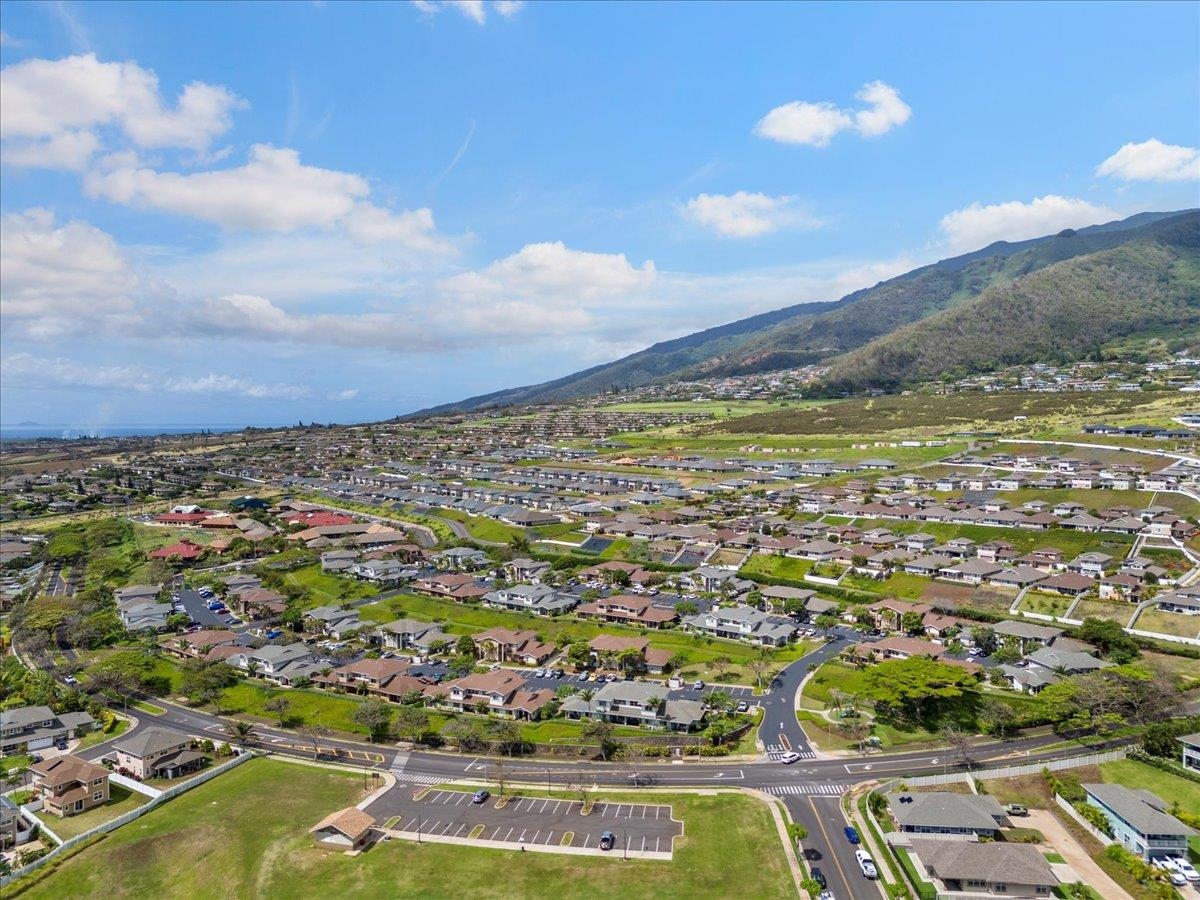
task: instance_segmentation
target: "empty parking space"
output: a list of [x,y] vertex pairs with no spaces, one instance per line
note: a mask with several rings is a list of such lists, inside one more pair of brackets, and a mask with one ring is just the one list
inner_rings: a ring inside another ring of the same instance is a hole
[[588,816],[582,815],[581,801],[556,798],[535,797],[513,798],[500,807],[494,795],[483,803],[475,803],[471,792],[441,789],[421,789],[409,784],[399,784],[370,805],[367,811],[379,822],[390,822],[390,829],[406,837],[468,838],[501,844],[599,849],[600,837],[605,831],[614,833],[614,851],[624,854],[670,854],[674,837],[682,833],[683,824],[672,817],[671,806],[659,804],[596,802]]

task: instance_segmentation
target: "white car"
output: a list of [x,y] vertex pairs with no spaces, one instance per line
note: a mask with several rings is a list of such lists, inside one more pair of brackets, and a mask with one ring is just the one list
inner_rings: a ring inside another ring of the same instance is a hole
[[787,752],[779,758],[780,762],[790,765],[800,760],[801,758],[799,754],[795,752]]
[[1187,881],[1192,882],[1200,882],[1200,871],[1193,867],[1190,862],[1181,857],[1170,857],[1165,860],[1175,871],[1184,876]]
[[855,851],[855,856],[863,875],[869,879],[875,879],[879,876],[872,857],[865,850],[859,849]]
[[1187,878],[1175,868],[1173,864],[1164,859],[1157,859],[1152,861],[1152,865],[1166,873],[1172,885],[1179,886],[1187,885]]

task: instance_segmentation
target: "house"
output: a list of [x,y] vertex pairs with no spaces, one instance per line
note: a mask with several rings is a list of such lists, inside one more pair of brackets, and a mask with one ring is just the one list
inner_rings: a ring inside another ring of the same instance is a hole
[[442,631],[437,624],[406,619],[398,619],[380,626],[374,631],[373,639],[388,649],[395,650],[417,649],[427,653],[433,643],[453,642],[453,638]]
[[332,813],[308,831],[313,835],[316,846],[331,850],[352,851],[361,850],[370,841],[375,822],[374,818],[368,813],[355,807],[350,807]]
[[686,574],[685,579],[698,590],[709,592],[728,592],[732,594],[739,594],[753,589],[758,586],[753,582],[738,577],[735,570],[706,566],[702,566]]
[[907,841],[914,867],[932,880],[939,896],[1038,898],[1052,896],[1058,881],[1042,853],[1034,845],[1000,842],[981,842],[927,838],[915,838]]
[[677,619],[678,615],[673,608],[654,606],[650,598],[622,594],[600,599],[593,602],[580,605],[577,609],[577,615],[588,618],[596,618],[612,622],[622,622],[647,627],[658,628]]
[[515,632],[501,627],[495,627],[472,636],[478,656],[483,659],[499,662],[515,662],[531,665],[540,665],[553,656],[556,649],[554,644],[541,642],[534,631]]
[[27,814],[6,796],[0,796],[0,851],[26,843],[31,840],[37,827],[36,821],[31,821],[33,814]]
[[152,551],[147,555],[152,559],[163,559],[167,560],[175,558],[185,562],[196,560],[205,553],[206,548],[189,540],[185,539],[177,543]]
[[415,592],[465,602],[470,602],[483,597],[490,591],[469,573],[447,573],[434,575],[414,581],[412,587]]
[[1038,584],[1038,590],[1049,592],[1071,597],[1077,597],[1096,588],[1096,580],[1086,575],[1071,572],[1067,572],[1046,579]]
[[1004,824],[1004,810],[993,796],[932,791],[915,793],[894,792],[887,795],[892,815],[900,832],[910,834],[972,835],[994,838]]
[[1100,660],[1091,654],[1086,652],[1062,649],[1058,647],[1041,647],[1027,655],[1029,666],[1037,666],[1054,672],[1059,675],[1091,673],[1113,664]]
[[740,604],[734,607],[724,608],[713,607],[709,612],[685,617],[682,623],[685,630],[703,633],[722,638],[747,641],[765,646],[777,647],[784,646],[794,640],[797,630],[795,622],[787,617],[765,613],[752,606]]
[[993,631],[1001,640],[1010,637],[1018,641],[1022,652],[1031,647],[1040,646],[1047,646],[1063,633],[1062,629],[1022,621],[1010,620],[1005,620],[992,626]]
[[96,723],[91,715],[85,712],[71,712],[56,714],[47,706],[29,706],[0,711],[0,755],[6,756],[44,749],[90,732]]
[[430,556],[429,560],[436,568],[444,570],[465,572],[477,570],[491,566],[491,559],[482,551],[473,548],[461,547],[454,547]]
[[561,707],[563,714],[570,718],[579,719],[585,717],[598,718],[618,725],[640,725],[651,728],[682,732],[692,731],[702,724],[705,714],[705,706],[700,700],[666,700],[666,691],[661,684],[637,681],[606,682],[589,700],[577,694],[570,696]]
[[542,584],[518,584],[507,587],[499,588],[484,595],[482,603],[491,607],[546,616],[551,616],[566,612],[578,605],[580,599],[572,594],[558,591],[552,587]]
[[169,654],[183,658],[205,658],[214,648],[234,645],[238,637],[235,632],[221,629],[203,629],[189,634],[175,635],[161,639],[160,644],[163,650]]
[[168,604],[160,604],[156,602],[134,603],[124,606],[118,605],[117,612],[118,617],[124,627],[130,632],[145,631],[160,631],[167,628],[167,621],[173,614],[173,608]]
[[357,579],[370,582],[385,587],[394,587],[414,573],[401,562],[394,559],[373,559],[354,563],[349,568],[349,573]]
[[334,669],[317,680],[333,689],[345,692],[376,694],[398,676],[405,674],[413,665],[408,659],[365,658]]
[[504,563],[502,567],[506,577],[512,581],[520,581],[537,583],[551,571],[551,565],[546,562],[523,558],[518,558]]
[[147,585],[133,585],[115,589],[114,595],[118,605],[125,604],[155,602],[161,590],[161,586]]
[[322,571],[328,573],[346,572],[351,570],[360,555],[357,551],[346,549],[335,549],[321,554],[320,558]]
[[1188,837],[1196,835],[1195,831],[1167,812],[1168,804],[1152,792],[1142,789],[1134,790],[1118,784],[1083,784],[1087,803],[1099,809],[1109,821],[1115,840],[1146,861],[1163,856],[1180,856],[1188,858]]
[[1181,763],[1185,768],[1200,772],[1200,733],[1178,737],[1182,748],[1182,754]]
[[304,613],[304,619],[305,627],[313,632],[325,635],[340,640],[344,634],[357,630],[363,626],[357,611],[344,609],[339,606],[330,605],[312,608]]
[[484,673],[472,674],[445,684],[427,688],[426,693],[445,705],[460,711],[470,711],[481,707],[490,713],[518,719],[535,719],[539,717],[543,708],[554,699],[554,692],[544,689],[531,691],[524,688],[524,678],[516,673],[500,669]]
[[650,648],[648,639],[639,637],[629,637],[606,634],[600,634],[593,638],[588,645],[594,665],[602,666],[619,666],[621,655],[631,650],[636,655],[637,669],[643,669],[653,674],[660,674],[669,669],[672,655],[670,650]]
[[245,618],[258,619],[272,618],[282,614],[287,608],[286,598],[282,595],[255,583],[233,588],[231,597],[226,600]]
[[61,818],[74,815],[109,802],[109,771],[102,766],[72,755],[63,755],[43,760],[30,766],[29,771],[32,776],[32,787],[41,801],[45,810]]
[[891,636],[875,642],[865,642],[852,645],[845,652],[849,658],[861,660],[890,659],[906,659],[917,656],[926,656],[937,660],[947,652],[945,647],[923,639],[900,636]]
[[194,740],[184,734],[160,727],[151,727],[116,742],[113,748],[113,758],[118,771],[126,773],[139,780],[150,778],[174,778],[198,769],[203,765],[205,757],[194,749]]
[[310,679],[321,673],[325,667],[316,663],[308,646],[300,641],[289,644],[274,644],[255,649],[250,649],[231,655],[227,661],[230,665],[271,682],[289,687],[304,678]]

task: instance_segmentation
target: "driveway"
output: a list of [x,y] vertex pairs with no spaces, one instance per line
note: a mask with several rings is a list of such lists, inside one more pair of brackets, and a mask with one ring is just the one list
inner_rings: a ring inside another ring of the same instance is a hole
[[616,838],[615,854],[671,854],[674,837],[683,833],[683,823],[673,818],[671,806],[659,804],[596,802],[590,815],[582,816],[580,801],[543,798],[520,798],[511,800],[501,809],[494,795],[483,804],[473,804],[471,792],[424,788],[401,782],[366,808],[379,824],[408,837],[423,836],[479,840],[504,845],[539,845],[597,850],[602,832],[611,830]]
[[1080,844],[1051,811],[1030,809],[1028,817],[1022,817],[1021,825],[1035,828],[1040,831],[1081,880],[1093,888],[1102,896],[1116,900],[1132,900],[1129,894],[1113,881],[1091,858]]

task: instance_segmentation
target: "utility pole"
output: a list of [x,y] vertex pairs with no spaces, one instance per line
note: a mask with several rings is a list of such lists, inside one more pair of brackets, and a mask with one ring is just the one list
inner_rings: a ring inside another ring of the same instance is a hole
[[628,833],[626,830],[623,834],[623,842],[624,846],[623,853],[623,857],[626,861],[628,858]]
[[417,840],[418,844],[422,843],[421,837],[422,819],[419,814],[417,821]]

